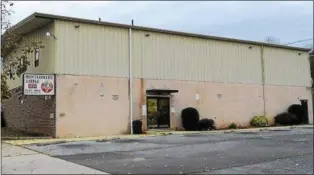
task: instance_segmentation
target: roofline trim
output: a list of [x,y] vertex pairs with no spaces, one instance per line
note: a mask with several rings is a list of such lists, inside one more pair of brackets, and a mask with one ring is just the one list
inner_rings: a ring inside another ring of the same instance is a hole
[[29,21],[35,18],[36,17],[35,14],[35,13],[25,18],[21,21],[16,24],[10,28],[8,29],[14,31],[14,29],[16,29]]
[[272,44],[263,42],[245,40],[230,38],[224,37],[212,36],[200,34],[191,33],[175,31],[162,29],[153,28],[140,26],[135,26],[124,24],[115,23],[109,22],[98,21],[94,20],[79,18],[64,16],[50,14],[38,13],[36,12],[31,15],[12,27],[12,29],[15,29],[24,24],[28,21],[33,19],[34,18],[38,17],[39,18],[47,18],[53,20],[58,19],[56,20],[61,20],[78,22],[92,24],[109,26],[116,27],[131,29],[148,31],[162,33],[178,35],[191,37],[195,37],[205,39],[211,39],[215,40],[232,42],[248,44],[263,46],[267,46],[272,47],[288,49],[294,50],[305,51],[309,51],[312,49],[298,47],[288,46],[276,44]]

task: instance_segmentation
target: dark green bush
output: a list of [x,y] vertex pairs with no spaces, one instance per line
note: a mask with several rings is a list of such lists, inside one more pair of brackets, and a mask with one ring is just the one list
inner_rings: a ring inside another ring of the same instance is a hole
[[142,128],[142,121],[140,120],[135,120],[132,122],[133,134],[142,134],[143,133]]
[[234,123],[232,123],[227,127],[230,129],[237,129],[238,126]]
[[299,123],[299,121],[297,117],[296,116],[296,115],[286,112],[278,114],[274,117],[275,123],[275,124],[284,125],[294,125]]
[[263,116],[255,116],[251,121],[251,126],[258,127],[267,127],[268,125],[268,121],[267,117]]
[[214,125],[214,120],[205,118],[206,119],[201,119],[198,124],[198,128],[200,131],[207,130],[211,130],[215,128]]
[[305,113],[305,111],[303,107],[301,105],[297,104],[295,104],[291,105],[288,109],[288,113],[294,114],[297,117],[298,121],[296,124],[300,124],[304,121],[303,120]]
[[183,109],[181,113],[182,125],[183,126],[185,130],[190,131],[196,131],[198,128],[199,117],[199,113],[198,113],[197,109],[196,109],[192,107],[188,107],[188,108]]
[[3,115],[3,112],[1,112],[1,127],[6,127],[6,122]]
[[2,104],[0,104],[1,106],[1,128],[4,127],[6,127],[6,122],[4,116],[4,109]]

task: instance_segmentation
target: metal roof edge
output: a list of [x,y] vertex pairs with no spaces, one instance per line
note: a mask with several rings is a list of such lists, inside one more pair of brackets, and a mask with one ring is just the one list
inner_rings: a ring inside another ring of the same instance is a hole
[[61,20],[78,22],[92,24],[104,25],[108,26],[126,28],[131,28],[137,30],[151,31],[154,32],[170,34],[185,36],[194,37],[205,39],[210,39],[224,41],[249,44],[255,45],[259,45],[271,47],[281,48],[294,50],[305,51],[309,52],[311,49],[306,48],[289,46],[276,44],[273,44],[262,42],[246,40],[237,39],[224,37],[212,36],[200,34],[190,33],[161,29],[147,27],[139,26],[135,26],[124,24],[114,23],[110,22],[106,22],[94,20],[79,18],[65,16],[42,13],[41,13],[36,12],[31,15],[27,17],[12,27],[12,29],[14,29],[20,26],[30,20],[37,17],[41,18],[45,18]]
[[9,30],[12,30],[15,31],[13,30],[21,26],[31,20],[35,18],[36,17],[36,13],[34,13],[30,15],[22,20],[16,24],[9,28]]

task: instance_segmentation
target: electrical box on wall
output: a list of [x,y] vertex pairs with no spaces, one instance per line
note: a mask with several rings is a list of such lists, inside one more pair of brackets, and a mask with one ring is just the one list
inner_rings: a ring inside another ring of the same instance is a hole
[[200,99],[200,95],[198,94],[196,94],[195,99],[198,101]]

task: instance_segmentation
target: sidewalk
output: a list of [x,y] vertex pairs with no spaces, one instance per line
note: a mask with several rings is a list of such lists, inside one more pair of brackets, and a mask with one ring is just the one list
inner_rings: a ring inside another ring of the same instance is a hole
[[108,174],[103,172],[69,162],[42,154],[27,149],[12,145],[8,144],[2,142],[2,150],[1,154],[2,162],[2,170],[1,174]]

